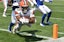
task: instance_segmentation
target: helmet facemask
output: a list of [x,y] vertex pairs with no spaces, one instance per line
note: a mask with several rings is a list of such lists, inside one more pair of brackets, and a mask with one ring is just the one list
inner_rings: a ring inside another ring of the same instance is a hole
[[27,5],[26,7],[22,7],[22,11],[25,15],[29,9]]

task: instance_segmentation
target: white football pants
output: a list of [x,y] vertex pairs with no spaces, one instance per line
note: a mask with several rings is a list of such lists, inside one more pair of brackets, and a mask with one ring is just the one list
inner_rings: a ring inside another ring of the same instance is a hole
[[41,5],[38,7],[43,14],[46,14],[52,11],[45,5]]

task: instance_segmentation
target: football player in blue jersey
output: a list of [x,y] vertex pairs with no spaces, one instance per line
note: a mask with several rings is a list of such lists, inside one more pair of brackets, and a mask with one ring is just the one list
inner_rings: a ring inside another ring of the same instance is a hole
[[43,2],[45,1],[46,2],[52,2],[54,0],[33,0],[33,2],[38,8],[42,13],[43,14],[42,17],[42,22],[41,20],[40,26],[45,26],[45,25],[44,21],[46,16],[47,16],[46,24],[50,25],[52,23],[50,22],[49,21],[50,17],[52,12],[51,9],[49,9],[46,5],[45,6]]

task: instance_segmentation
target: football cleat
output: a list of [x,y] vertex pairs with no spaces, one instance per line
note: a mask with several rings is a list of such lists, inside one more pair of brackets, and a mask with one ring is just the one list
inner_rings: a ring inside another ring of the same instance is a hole
[[5,17],[7,16],[3,14],[2,16]]
[[41,23],[40,22],[40,26],[44,27],[45,25]]

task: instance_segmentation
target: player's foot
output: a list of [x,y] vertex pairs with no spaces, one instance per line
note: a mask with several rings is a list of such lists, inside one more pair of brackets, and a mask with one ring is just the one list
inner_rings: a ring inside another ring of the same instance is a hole
[[16,34],[17,31],[18,34],[19,30],[18,32],[16,28],[11,31],[13,32],[11,33]]
[[5,17],[7,16],[3,14],[2,16]]
[[13,32],[8,28],[8,32],[11,33]]
[[12,33],[12,31],[9,31],[7,32]]
[[40,22],[40,26],[44,27],[45,25],[41,23]]

